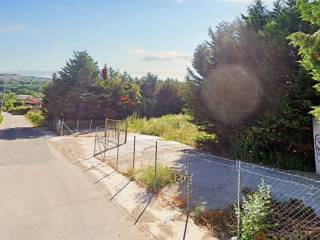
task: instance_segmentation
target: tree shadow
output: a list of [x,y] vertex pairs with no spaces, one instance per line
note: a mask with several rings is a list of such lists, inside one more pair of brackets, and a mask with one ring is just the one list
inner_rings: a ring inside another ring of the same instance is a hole
[[16,128],[1,129],[0,132],[0,140],[9,140],[28,139],[32,139],[39,138],[45,136],[46,136],[46,134],[38,129],[30,127],[18,127]]

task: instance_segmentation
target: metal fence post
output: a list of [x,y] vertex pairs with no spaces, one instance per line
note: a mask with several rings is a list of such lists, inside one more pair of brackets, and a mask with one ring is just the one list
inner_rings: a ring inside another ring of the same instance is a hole
[[64,117],[61,123],[60,134],[60,136],[63,135],[64,129],[63,131],[64,125]]
[[154,184],[154,191],[156,191],[157,187],[157,166],[158,150],[158,141],[156,141],[155,144],[155,157],[154,162],[155,160],[154,165],[154,175],[155,179]]
[[95,136],[94,149],[94,157],[96,154],[96,147],[97,133],[97,129],[96,127]]
[[103,156],[105,162],[106,153],[107,149],[107,126],[105,126],[104,133],[104,151]]
[[55,127],[54,125],[54,130],[57,135],[59,135],[59,132],[57,131],[61,131],[59,129],[60,122],[60,118],[57,118],[57,121]]
[[55,130],[55,123],[56,119],[54,115],[53,122],[53,124],[52,129]]
[[237,176],[237,212],[238,210],[237,219],[237,239],[240,239],[240,235],[241,229],[240,230],[241,222],[241,208],[240,204],[241,186],[241,161],[239,160],[235,163],[237,163],[237,171],[238,169]]
[[128,125],[128,121],[126,121],[125,128],[125,143],[127,143],[127,133]]
[[132,166],[134,172],[135,166],[135,158],[136,144],[136,136],[134,136],[133,149],[133,165]]
[[188,177],[187,182],[187,190],[188,194],[187,199],[187,213],[189,217],[190,211],[190,203],[191,187],[190,183],[191,185],[191,169],[190,156],[188,156],[187,161],[188,161],[187,164]]
[[92,131],[92,118],[90,121],[89,129],[89,133],[93,132]]
[[76,130],[76,135],[78,133],[79,125],[79,116],[77,119]]
[[119,160],[119,150],[120,136],[119,127],[117,127],[116,131],[117,129],[117,168],[118,170]]

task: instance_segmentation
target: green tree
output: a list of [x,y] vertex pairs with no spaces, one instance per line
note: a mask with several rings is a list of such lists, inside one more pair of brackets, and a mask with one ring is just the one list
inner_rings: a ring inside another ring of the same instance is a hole
[[155,74],[148,73],[138,80],[141,90],[141,94],[142,98],[137,109],[137,113],[142,116],[151,117],[158,117],[167,114],[173,114],[180,113],[184,104],[183,93],[184,84],[174,79],[169,78],[164,81],[159,79]]
[[184,104],[183,95],[183,84],[173,79],[167,79],[158,83],[158,86],[156,94],[156,102],[154,111],[154,115],[156,116],[160,116],[168,114],[177,114],[181,112]]
[[231,154],[231,144],[232,146],[235,131],[241,127],[248,125],[260,118],[264,115],[274,111],[282,100],[283,86],[286,79],[287,72],[280,70],[286,67],[287,61],[285,61],[278,50],[272,47],[270,43],[260,38],[255,32],[248,28],[241,21],[236,21],[232,23],[223,23],[218,26],[215,32],[209,30],[210,41],[203,43],[195,50],[194,57],[192,62],[193,70],[189,69],[189,73],[187,77],[187,95],[186,99],[189,112],[193,115],[194,119],[201,125],[206,126],[207,130],[212,131],[218,134],[219,145],[217,146],[216,152],[226,155]]
[[[309,72],[315,81],[320,81],[320,32],[319,28],[320,24],[320,2],[318,1],[310,2],[306,0],[298,0],[297,5],[300,11],[302,19],[309,22],[318,29],[313,33],[307,33],[300,31],[292,34],[288,37],[291,41],[291,44],[299,48],[299,54],[302,58],[300,62],[303,67]],[[316,118],[320,119],[320,107],[316,106],[312,112],[312,113]],[[320,93],[320,83],[318,83],[313,87]]]
[[300,58],[295,47],[289,45],[288,35],[301,29],[306,32],[311,31],[310,25],[302,20],[298,10],[294,1],[279,1],[275,3],[273,9],[262,30],[258,32],[265,40],[271,43],[273,47],[278,49],[281,53],[288,61],[287,69],[281,69],[287,73],[283,102],[282,102],[278,111],[268,115],[254,124],[243,132],[239,141],[239,156],[247,160],[266,164],[286,169],[313,170],[314,166],[313,156],[312,121],[311,117],[308,113],[313,103],[317,101],[311,77],[309,77],[304,68],[298,64]]
[[[264,30],[263,29],[268,19],[270,13],[264,4],[262,0],[254,0],[252,4],[249,6],[248,11],[248,16],[242,16],[245,20],[248,26],[249,26],[256,31]],[[281,7],[279,1],[276,1],[275,4],[273,13],[278,12],[276,11],[281,11]]]
[[62,69],[59,73],[58,71],[59,77],[55,77],[54,81],[49,85],[45,91],[44,107],[50,115],[57,115],[61,114],[67,118],[77,118],[80,114],[85,114],[85,110],[81,112],[83,100],[86,96],[91,87],[94,86],[97,80],[99,72],[97,64],[89,55],[86,51],[81,52],[74,52],[73,58],[70,59]]

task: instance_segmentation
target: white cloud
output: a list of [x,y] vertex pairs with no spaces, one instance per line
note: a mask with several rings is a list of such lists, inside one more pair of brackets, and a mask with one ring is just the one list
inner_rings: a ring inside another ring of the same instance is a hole
[[6,26],[0,26],[0,33],[9,32],[22,32],[26,30],[26,27],[21,25],[10,25]]
[[129,51],[128,49],[128,54],[137,56],[140,60],[145,62],[174,61],[188,61],[191,59],[191,55],[182,52],[172,51],[147,51],[144,49],[130,49]]

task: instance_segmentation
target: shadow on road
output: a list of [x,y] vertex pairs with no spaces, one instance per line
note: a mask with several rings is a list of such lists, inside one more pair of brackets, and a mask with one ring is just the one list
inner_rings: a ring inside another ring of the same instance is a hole
[[27,139],[32,139],[42,137],[46,135],[46,134],[34,128],[30,127],[19,127],[17,128],[12,128],[4,129],[0,130],[0,140],[8,140]]

